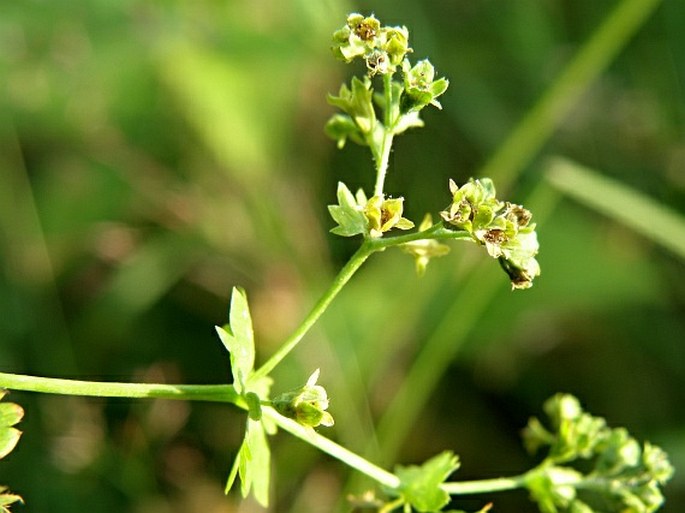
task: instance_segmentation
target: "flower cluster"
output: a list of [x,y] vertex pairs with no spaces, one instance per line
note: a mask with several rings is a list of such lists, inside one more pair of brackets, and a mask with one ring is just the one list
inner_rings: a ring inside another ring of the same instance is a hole
[[282,415],[292,419],[304,426],[315,428],[321,425],[329,427],[334,425],[334,420],[331,414],[327,411],[329,402],[326,390],[321,386],[316,384],[319,376],[319,368],[310,377],[304,386],[292,391],[283,393],[273,400],[273,407]]
[[460,188],[452,179],[449,184],[453,202],[440,214],[445,222],[469,233],[475,242],[485,246],[489,255],[498,260],[510,278],[513,288],[518,289],[530,288],[534,278],[540,274],[540,266],[535,258],[539,248],[535,226],[531,221],[532,214],[520,205],[500,201],[496,197],[494,185],[490,179],[485,178],[480,180],[471,179]]
[[[653,513],[663,504],[663,498],[660,488],[672,477],[673,469],[664,451],[658,447],[647,442],[642,445],[623,428],[609,428],[603,418],[593,416],[583,411],[577,399],[569,394],[557,394],[547,401],[544,408],[550,420],[550,431],[536,418],[531,419],[524,433],[524,440],[529,450],[534,451],[543,446],[549,446],[549,452],[542,464],[528,474],[526,485],[543,512],[592,513],[596,511],[619,511],[629,513]],[[584,460],[584,465],[570,465],[579,460]]]
[[345,26],[334,33],[333,38],[334,43],[333,50],[336,56],[346,62],[350,62],[357,57],[364,59],[370,74],[379,74],[393,73],[398,65],[401,64],[406,54],[412,51],[408,44],[408,31],[406,27],[393,27],[381,26],[380,21],[373,16],[365,17],[357,12],[348,16]]
[[[332,116],[325,128],[327,134],[337,142],[341,149],[349,138],[356,143],[369,146],[377,157],[385,134],[397,135],[410,128],[424,125],[418,114],[425,106],[430,105],[441,108],[437,98],[446,91],[449,82],[444,78],[437,78],[432,64],[426,59],[412,66],[406,56],[412,51],[408,44],[409,33],[406,27],[381,26],[380,22],[372,15],[368,17],[356,13],[348,16],[346,24],[333,35],[333,52],[339,58],[348,63],[358,58],[365,62],[368,73],[363,79],[353,78],[350,86],[342,85],[337,96],[329,95],[328,101],[344,113]],[[384,94],[375,94],[371,79],[374,75],[382,75],[387,79]],[[392,80],[392,76],[399,70],[402,76],[400,81]],[[376,109],[383,111],[383,115],[376,115]]]

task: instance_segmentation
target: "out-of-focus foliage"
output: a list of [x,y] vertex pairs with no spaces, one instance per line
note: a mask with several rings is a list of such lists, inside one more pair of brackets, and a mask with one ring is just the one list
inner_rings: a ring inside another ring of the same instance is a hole
[[[451,87],[439,100],[444,110],[425,112],[426,127],[398,139],[391,161],[386,191],[405,198],[403,214],[418,225],[424,213],[449,206],[448,176],[464,184],[493,155],[616,3],[586,0],[454,2],[261,0],[252,2],[5,2],[0,10],[0,360],[1,370],[61,377],[221,384],[230,380],[229,360],[212,327],[226,323],[231,287],[241,284],[249,293],[259,363],[290,333],[359,241],[331,237],[327,205],[335,202],[337,181],[343,180],[354,190],[373,186],[373,166],[362,149],[349,144],[340,152],[322,131],[333,110],[325,101],[349,76],[330,51],[331,35],[351,11],[373,13],[390,25],[410,26],[417,61],[427,56]],[[381,462],[411,464],[447,448],[461,455],[460,479],[517,473],[531,465],[518,443],[518,432],[545,398],[558,391],[572,392],[593,412],[666,449],[677,471],[665,491],[665,512],[680,512],[685,503],[685,386],[685,291],[683,262],[623,225],[561,196],[543,180],[544,157],[556,153],[596,170],[685,216],[685,11],[680,0],[664,0],[502,194],[535,212],[542,272],[532,289],[514,294],[493,265],[475,266],[483,255],[464,244],[433,263],[419,281],[410,260],[398,251],[375,255],[335,301],[319,327],[277,372],[273,395],[298,387],[315,367],[326,376],[335,439]],[[112,513],[225,512],[237,510],[238,496],[223,496],[223,485],[244,431],[244,415],[225,406],[163,402],[101,401],[14,393],[11,398],[26,409],[21,444],[0,464],[0,481],[27,500],[27,511]],[[301,443],[279,435],[272,441],[273,511],[332,511],[345,501],[348,473]],[[382,417],[404,381],[426,367],[443,379],[410,391],[401,411],[426,403],[419,416]],[[474,510],[493,499],[501,512],[530,509],[525,492],[456,502],[455,509]]]

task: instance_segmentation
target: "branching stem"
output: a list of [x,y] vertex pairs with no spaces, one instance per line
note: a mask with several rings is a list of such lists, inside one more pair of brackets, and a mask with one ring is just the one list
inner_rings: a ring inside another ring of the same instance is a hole
[[263,414],[275,421],[278,426],[284,430],[337,459],[358,471],[370,477],[380,484],[390,488],[397,488],[400,483],[399,478],[393,474],[375,465],[364,458],[314,431],[314,429],[303,426],[295,421],[281,415],[270,407],[263,407]]
[[[232,385],[190,385],[131,383],[88,381],[40,377],[7,373],[0,373],[0,388],[49,394],[117,398],[147,398],[181,400],[225,402],[246,408],[240,397],[235,391]],[[400,486],[400,480],[396,475],[385,470],[315,431],[279,414],[270,406],[263,406],[262,412],[282,429],[366,475],[385,487],[395,489]],[[523,476],[475,481],[445,483],[442,488],[451,495],[460,495],[509,490],[523,486],[525,474]]]
[[490,493],[513,490],[524,487],[527,474],[522,474],[517,476],[458,482],[446,482],[440,487],[450,495],[465,495],[485,493]]

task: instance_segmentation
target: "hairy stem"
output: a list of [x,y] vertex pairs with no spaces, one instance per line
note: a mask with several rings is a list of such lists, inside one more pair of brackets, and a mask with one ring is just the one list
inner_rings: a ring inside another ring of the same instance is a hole
[[458,482],[449,482],[445,483],[440,487],[450,495],[465,495],[485,493],[491,493],[512,490],[524,487],[527,474],[523,474],[518,476],[468,481]]
[[399,246],[403,244],[416,241],[433,239],[438,240],[473,240],[471,236],[468,232],[460,230],[456,230],[445,228],[442,222],[439,222],[422,231],[397,236],[380,238],[367,241],[374,251],[379,251],[390,247]]
[[340,271],[333,281],[329,288],[315,305],[304,320],[292,334],[270,358],[266,363],[256,370],[250,379],[255,380],[270,374],[273,370],[298,344],[301,340],[326,310],[332,301],[344,286],[371,254],[375,251],[368,242],[365,242],[357,251]]
[[359,455],[334,442],[326,437],[322,436],[311,428],[303,426],[295,421],[283,416],[270,407],[263,407],[262,411],[264,415],[274,420],[279,427],[302,440],[335,458],[358,471],[370,477],[380,484],[390,488],[397,488],[400,483],[399,478],[393,474],[375,465]]
[[63,395],[71,395],[97,397],[140,398],[155,398],[181,400],[208,401],[233,403],[240,406],[241,400],[232,385],[189,385],[130,383],[89,381],[40,377],[7,373],[0,373],[0,388],[4,388],[17,391],[24,391]]
[[[271,407],[265,406],[262,411],[264,415],[273,420],[279,427],[349,466],[371,478],[381,485],[393,489],[399,488],[401,481],[396,475],[381,468],[359,455],[334,442],[310,428],[303,426],[292,420],[281,415]],[[505,491],[524,487],[527,474],[506,478],[501,478],[456,482],[448,482],[441,485],[442,489],[451,495],[464,495]]]
[[384,193],[384,183],[389,163],[389,158],[393,142],[394,132],[394,121],[392,117],[393,108],[392,103],[392,76],[386,73],[383,77],[385,103],[384,116],[384,131],[379,156],[376,162],[376,180],[374,188],[374,196],[382,196]]
[[[102,382],[51,378],[5,373],[0,373],[0,387],[17,391],[25,391],[51,394],[117,398],[147,398],[181,400],[226,402],[245,407],[232,385],[191,385]],[[315,431],[279,414],[270,406],[264,406],[262,412],[282,429],[371,478],[383,486],[394,489],[400,487],[400,480],[396,475],[381,468],[359,455],[323,436]],[[451,495],[460,495],[509,490],[524,486],[524,475],[517,477],[446,483],[441,487]]]
[[270,374],[277,365],[293,350],[326,310],[332,301],[349,280],[371,254],[377,251],[381,251],[387,248],[418,240],[431,239],[448,239],[471,240],[470,235],[465,232],[451,230],[443,227],[442,223],[437,223],[426,230],[405,235],[393,237],[373,239],[366,240],[337,275],[330,287],[312,309],[308,315],[292,334],[271,357],[266,363],[256,370],[250,379],[255,380]]

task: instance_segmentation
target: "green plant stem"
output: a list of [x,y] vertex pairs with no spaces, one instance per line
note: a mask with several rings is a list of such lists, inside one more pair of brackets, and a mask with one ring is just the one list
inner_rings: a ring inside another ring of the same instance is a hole
[[[264,415],[273,420],[279,427],[333,457],[371,478],[380,484],[389,488],[395,489],[399,487],[401,483],[399,478],[395,475],[370,462],[366,459],[325,437],[312,429],[301,425],[293,420],[281,415],[270,406],[265,406],[262,410]],[[511,490],[523,487],[528,473],[508,478],[502,478],[445,483],[440,487],[451,495],[464,495]]]
[[293,333],[269,359],[266,363],[256,370],[250,379],[256,380],[269,375],[278,364],[295,348],[306,334],[317,321],[340,291],[371,254],[391,247],[418,240],[433,239],[447,239],[470,240],[470,236],[466,232],[451,230],[443,227],[442,223],[437,223],[426,230],[400,236],[366,240],[337,275],[329,288],[315,305],[308,315]]
[[312,428],[306,427],[299,424],[293,420],[281,415],[272,408],[267,406],[262,409],[263,414],[274,421],[279,427],[300,439],[337,459],[358,471],[370,477],[380,484],[392,488],[397,488],[400,483],[399,478],[393,474],[375,465],[364,458],[314,431]]
[[0,373],[0,388],[5,388],[10,390],[35,392],[51,394],[119,398],[159,398],[163,399],[228,402],[242,407],[242,402],[232,385],[187,385],[104,382],[39,377],[7,373]]
[[251,376],[250,380],[256,380],[269,375],[278,364],[292,351],[325,311],[332,301],[344,286],[372,253],[375,251],[369,243],[365,241],[340,271],[333,281],[329,288],[315,305],[304,320],[292,334],[269,359]]
[[465,495],[485,493],[492,493],[517,489],[525,486],[525,483],[528,473],[512,477],[456,482],[446,482],[441,487],[444,491],[451,495]]
[[[119,398],[147,398],[181,400],[227,402],[245,408],[240,397],[231,385],[178,385],[87,381],[39,377],[7,373],[0,373],[0,387],[17,391],[25,391],[61,395]],[[264,415],[271,419],[282,429],[373,479],[380,484],[393,489],[399,487],[400,481],[397,476],[381,468],[359,455],[323,436],[315,431],[279,414],[270,406],[264,406],[262,410]],[[509,490],[523,486],[523,477],[514,477],[474,481],[445,483],[442,488],[452,495],[458,495]]]
[[[0,388],[52,394],[101,397],[144,398],[159,398],[183,400],[200,400],[232,403],[242,407],[242,401],[232,385],[179,385],[86,381],[32,376],[0,372]],[[441,239],[456,239],[469,238],[465,232],[457,232],[444,228],[440,222],[424,231],[400,236],[366,240],[335,278],[331,286],[317,303],[302,323],[277,352],[261,367],[255,373],[251,379],[257,379],[267,375],[290,353],[323,313],[344,286],[372,253],[412,241],[432,238]]]
[[389,158],[393,142],[394,132],[394,120],[392,120],[392,75],[387,74],[383,76],[385,102],[384,117],[384,129],[379,156],[377,161],[376,178],[374,189],[374,196],[383,196],[384,192],[384,183],[389,163]]
[[438,222],[425,230],[404,235],[380,238],[368,241],[368,243],[374,251],[380,251],[390,247],[399,246],[403,244],[416,241],[433,239],[438,240],[473,240],[471,236],[468,232],[461,230],[453,230],[445,227],[442,222]]

